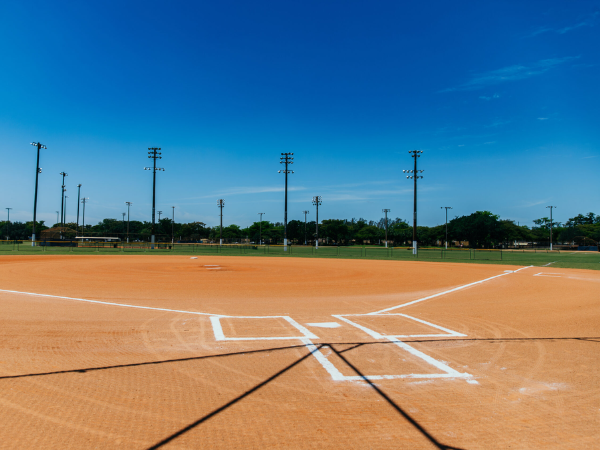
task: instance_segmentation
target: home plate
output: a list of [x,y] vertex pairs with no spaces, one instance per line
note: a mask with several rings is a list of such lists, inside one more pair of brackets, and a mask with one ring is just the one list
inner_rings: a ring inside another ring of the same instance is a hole
[[314,327],[331,328],[335,328],[340,327],[340,324],[335,322],[326,322],[324,323],[307,323],[306,325]]
[[196,257],[192,257],[189,259],[199,259]]

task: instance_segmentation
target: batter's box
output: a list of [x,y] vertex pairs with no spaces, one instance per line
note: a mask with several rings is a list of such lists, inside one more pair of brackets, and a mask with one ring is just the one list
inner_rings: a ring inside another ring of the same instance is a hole
[[375,314],[343,315],[336,315],[332,316],[360,329],[371,336],[376,339],[391,338],[442,337],[464,337],[465,335],[429,322],[414,317],[398,313],[393,314]]
[[309,339],[318,339],[318,337],[288,316],[211,316],[210,318],[216,341],[230,340],[228,341],[253,340],[276,340]]

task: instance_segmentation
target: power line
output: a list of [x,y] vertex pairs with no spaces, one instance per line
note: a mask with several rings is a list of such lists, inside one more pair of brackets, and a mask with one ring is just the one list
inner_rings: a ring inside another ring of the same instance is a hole
[[129,233],[130,215],[130,206],[134,203],[130,202],[125,202],[125,203],[127,206],[127,243],[129,243]]

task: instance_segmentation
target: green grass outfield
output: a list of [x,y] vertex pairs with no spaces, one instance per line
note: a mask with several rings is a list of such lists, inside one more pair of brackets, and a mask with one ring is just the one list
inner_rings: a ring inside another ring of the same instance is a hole
[[84,247],[31,246],[30,242],[17,243],[0,241],[0,255],[28,255],[32,254],[61,255],[87,254],[92,255],[112,254],[131,255],[157,255],[161,254],[182,255],[212,255],[327,258],[418,261],[460,262],[464,263],[548,266],[559,268],[572,268],[600,270],[600,252],[593,252],[529,250],[522,251],[504,250],[480,250],[458,249],[445,250],[434,248],[420,249],[417,256],[412,255],[412,249],[403,248],[363,247],[358,246],[346,247],[321,246],[318,250],[308,246],[290,246],[285,253],[282,246],[228,245],[223,246],[202,244],[156,244],[153,250],[148,243],[117,244],[103,243],[94,243]]

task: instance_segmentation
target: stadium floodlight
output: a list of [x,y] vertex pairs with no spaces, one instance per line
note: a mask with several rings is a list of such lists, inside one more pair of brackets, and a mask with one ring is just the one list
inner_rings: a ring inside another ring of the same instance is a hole
[[284,198],[285,196],[284,209],[284,252],[287,251],[288,240],[287,239],[287,209],[288,187],[288,174],[295,172],[288,169],[288,165],[293,164],[293,153],[281,153],[280,164],[285,164],[285,170],[279,170],[278,173],[285,173],[285,191]]
[[323,204],[322,203],[322,197],[320,196],[314,196],[312,202],[316,207],[316,235],[315,248],[318,249],[318,211],[319,205]]
[[[82,237],[84,236],[85,230],[85,206],[89,199],[90,198],[82,198],[81,201],[82,205],[83,203],[82,216]],[[83,237],[82,240],[83,242]]]
[[260,215],[259,232],[259,245],[262,245],[262,215],[266,214],[263,212],[261,212],[256,214]]
[[156,159],[162,159],[161,152],[161,148],[153,148],[148,148],[148,158],[153,159],[153,167],[145,167],[144,170],[151,170],[153,173],[153,190],[152,213],[151,240],[151,248],[154,249],[155,235],[154,236],[155,220],[155,203],[156,181],[156,171],[164,171],[164,168],[156,168]]
[[[61,222],[61,227],[64,226],[64,197],[66,189],[65,188],[65,177],[69,175],[65,172],[60,172],[60,175],[62,175],[61,197],[61,219],[60,224]],[[61,233],[61,239],[62,237],[62,231]]]
[[132,204],[132,202],[125,202],[125,203],[127,206],[127,243],[129,243],[129,232],[130,214],[130,207]]
[[414,179],[414,201],[413,224],[413,254],[417,256],[417,190],[417,181],[419,178],[423,179],[423,176],[417,174],[423,172],[423,170],[417,170],[417,158],[420,157],[423,152],[424,151],[418,150],[407,151],[414,159],[414,169],[403,171],[406,173],[410,173],[414,175],[407,176],[407,179]]
[[79,220],[79,213],[80,195],[80,191],[82,184],[79,184],[77,185],[78,189],[78,193],[77,210],[77,215],[76,230],[78,230]]
[[307,245],[307,214],[309,214],[309,212],[310,211],[306,210],[302,212],[305,216],[305,230],[304,234],[305,240],[305,245]]
[[223,207],[225,206],[225,202],[223,199],[219,199],[218,201],[217,199],[217,205],[220,209],[220,241],[219,245],[222,246],[222,238],[223,218]]
[[549,208],[550,210],[550,249],[552,252],[553,248],[553,242],[552,244],[553,238],[552,239],[553,222],[552,213],[554,208],[558,208],[555,206],[548,206],[545,208]]
[[8,229],[9,231],[10,219],[10,210],[14,208],[6,207],[8,208],[4,208],[7,210],[7,240],[9,240]]
[[441,207],[441,209],[443,209],[445,208],[446,223],[445,224],[445,248],[447,251],[448,245],[448,230],[447,226],[448,222],[448,209],[454,209],[451,207],[445,206],[447,207]]
[[35,246],[36,238],[35,234],[37,205],[38,181],[38,177],[42,170],[39,166],[40,149],[47,149],[46,146],[38,142],[32,142],[31,145],[35,146],[37,149],[36,177],[35,180],[34,203],[33,219],[32,230],[32,246]]
[[391,211],[390,209],[383,209],[382,212],[384,212],[385,216],[385,246],[387,249],[388,245],[388,224],[387,213]]

